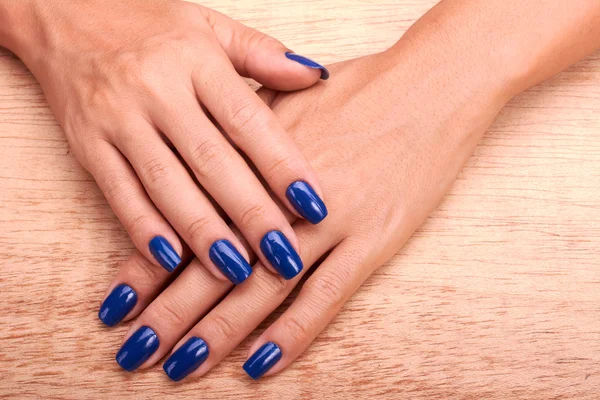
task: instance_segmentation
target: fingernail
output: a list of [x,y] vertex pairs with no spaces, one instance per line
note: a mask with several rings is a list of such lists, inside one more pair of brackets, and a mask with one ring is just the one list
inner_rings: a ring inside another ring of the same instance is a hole
[[245,259],[233,245],[232,243],[227,240],[218,240],[212,244],[209,250],[209,256],[211,260],[228,279],[233,283],[237,285],[241,283],[251,275],[252,269],[248,262]]
[[168,377],[172,380],[176,382],[181,380],[194,371],[206,360],[209,354],[209,350],[207,344],[203,339],[196,337],[191,337],[189,340],[172,354],[163,365],[163,368]]
[[149,245],[149,249],[151,253],[158,262],[164,268],[169,272],[172,272],[178,265],[181,261],[180,257],[170,244],[164,237],[160,236],[156,236],[150,241]]
[[283,233],[274,230],[267,233],[261,241],[260,246],[262,252],[271,264],[283,278],[287,280],[292,279],[302,271],[303,265],[301,260],[298,254]]
[[301,216],[313,224],[317,224],[323,220],[328,214],[327,208],[322,200],[308,183],[303,181],[296,181],[289,186],[286,192],[286,196],[291,203]]
[[117,363],[124,369],[130,372],[133,371],[143,364],[159,347],[159,339],[155,332],[150,328],[146,326],[143,326],[136,331],[122,346],[116,356]]
[[280,360],[282,356],[281,350],[274,342],[268,342],[262,346],[244,363],[243,368],[250,377],[257,380],[261,377]]
[[288,59],[292,60],[310,68],[314,69],[318,69],[321,71],[321,75],[320,79],[325,80],[329,79],[329,71],[325,67],[318,63],[308,58],[292,52],[286,52],[285,55]]
[[125,284],[121,284],[112,290],[112,291],[102,304],[99,310],[98,317],[106,326],[113,326],[119,323],[134,307],[137,301],[137,295],[133,288]]

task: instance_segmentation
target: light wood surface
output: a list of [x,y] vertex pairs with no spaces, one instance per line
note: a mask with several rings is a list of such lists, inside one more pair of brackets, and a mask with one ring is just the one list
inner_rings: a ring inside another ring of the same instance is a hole
[[[596,54],[512,101],[490,129],[444,202],[397,256],[370,278],[334,321],[293,365],[277,376],[254,384],[240,370],[249,344],[289,303],[285,304],[218,367],[200,380],[177,384],[168,381],[159,365],[141,373],[123,373],[113,360],[127,325],[107,330],[97,319],[97,307],[118,265],[130,252],[133,246],[90,176],[78,165],[34,78],[14,56],[0,49],[0,385],[0,397],[92,399],[141,398],[355,398],[500,399],[599,398],[600,392],[600,54]],[[416,0],[363,1],[215,0],[204,3],[277,37],[298,53],[329,63],[375,52],[392,44],[436,1]]]

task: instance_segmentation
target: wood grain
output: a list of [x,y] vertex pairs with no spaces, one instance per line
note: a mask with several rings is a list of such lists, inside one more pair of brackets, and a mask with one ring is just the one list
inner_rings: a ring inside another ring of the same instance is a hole
[[[158,366],[142,373],[126,374],[112,360],[127,326],[105,329],[96,318],[97,307],[119,263],[133,247],[90,176],[77,164],[34,78],[13,55],[0,50],[0,306],[0,397],[73,399],[120,398],[322,398],[532,399],[599,398],[600,386],[600,55],[596,54],[512,101],[493,125],[444,202],[396,257],[372,276],[310,348],[284,373],[256,384],[245,377],[240,368],[251,340],[281,313],[287,302],[244,343],[203,379],[179,384],[169,382]],[[374,52],[390,46],[419,17],[436,2],[427,0],[367,1],[214,0],[204,3],[279,38],[296,52],[330,63]]]

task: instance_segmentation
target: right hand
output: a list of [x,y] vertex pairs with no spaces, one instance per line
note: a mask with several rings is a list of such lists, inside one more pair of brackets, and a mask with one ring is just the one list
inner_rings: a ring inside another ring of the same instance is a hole
[[[240,76],[250,77],[268,87],[285,91],[306,88],[327,77],[327,70],[292,53],[277,40],[249,28],[205,7],[177,0],[89,0],[84,2],[24,0],[27,18],[18,47],[11,49],[23,60],[39,81],[54,113],[65,132],[74,154],[95,179],[140,252],[157,267],[162,266],[170,272],[180,263],[185,241],[197,257],[218,277],[239,284],[252,272],[247,251],[195,180],[230,218],[262,261],[290,280],[302,270],[298,241],[284,214],[234,147],[238,147],[256,167],[285,210],[318,224],[327,214],[316,177],[310,166],[271,111]],[[227,135],[220,133],[207,114],[217,121]],[[168,147],[171,143],[183,161]]]

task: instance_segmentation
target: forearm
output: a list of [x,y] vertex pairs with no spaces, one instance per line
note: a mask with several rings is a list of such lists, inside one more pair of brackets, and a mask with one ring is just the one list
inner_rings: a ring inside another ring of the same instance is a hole
[[494,1],[468,0],[443,0],[418,21],[394,47],[403,49],[412,48],[415,52],[408,52],[419,58],[418,52],[429,52],[428,58],[435,58],[439,66],[463,78],[471,90],[497,90],[505,100],[559,72],[600,47],[600,0],[540,0],[528,1],[516,0]]

